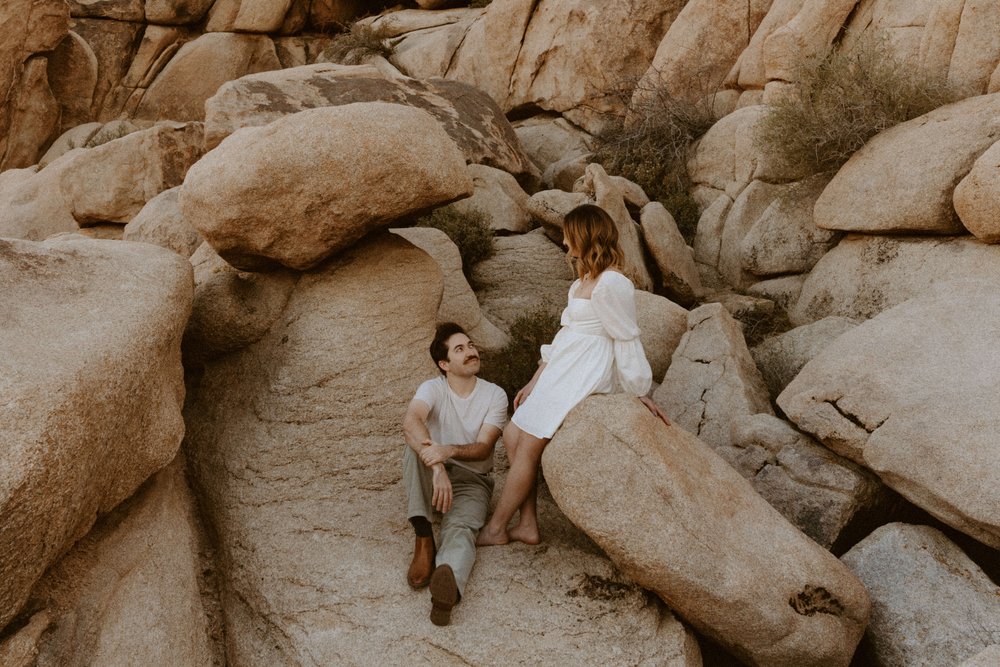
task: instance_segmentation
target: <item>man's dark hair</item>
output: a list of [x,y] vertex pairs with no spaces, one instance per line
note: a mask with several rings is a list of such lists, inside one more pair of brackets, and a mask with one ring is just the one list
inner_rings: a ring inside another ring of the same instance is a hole
[[463,327],[453,322],[444,322],[437,326],[434,338],[430,345],[430,354],[436,366],[441,373],[445,375],[445,372],[440,366],[438,362],[448,360],[448,355],[449,349],[447,343],[448,339],[452,336],[459,333],[467,335]]

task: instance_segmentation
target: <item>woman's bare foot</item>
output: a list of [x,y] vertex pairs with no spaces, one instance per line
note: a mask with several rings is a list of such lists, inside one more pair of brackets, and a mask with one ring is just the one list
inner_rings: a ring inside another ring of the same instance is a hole
[[476,541],[476,546],[488,546],[509,544],[510,538],[506,530],[502,530],[494,532],[490,530],[490,528],[487,524],[480,532]]
[[530,545],[536,545],[540,543],[540,535],[537,526],[525,526],[518,524],[510,529],[508,533],[509,539],[521,542]]

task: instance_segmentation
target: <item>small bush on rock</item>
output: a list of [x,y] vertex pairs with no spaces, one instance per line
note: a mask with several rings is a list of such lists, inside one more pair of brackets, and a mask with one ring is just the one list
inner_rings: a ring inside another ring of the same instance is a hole
[[435,228],[444,232],[457,246],[461,255],[464,273],[468,275],[474,265],[490,256],[494,250],[493,235],[487,214],[477,211],[463,213],[450,206],[437,209],[417,221],[417,226]]
[[797,70],[798,90],[776,100],[758,128],[756,140],[763,151],[777,155],[791,167],[806,175],[837,169],[870,139],[888,128],[919,116],[961,97],[943,80],[933,78],[912,65],[895,58],[885,41],[873,36],[863,38],[849,50],[838,50],[819,60],[802,63]]
[[383,25],[376,28],[369,24],[354,23],[344,32],[334,37],[330,45],[321,54],[319,59],[347,65],[357,65],[374,56],[380,56],[387,59],[394,53],[394,46],[388,42],[388,31]]
[[537,369],[540,356],[539,350],[542,345],[550,343],[560,327],[559,316],[550,310],[540,309],[518,317],[510,327],[510,341],[504,348],[492,354],[483,353],[482,378],[495,383],[504,389],[511,401],[519,390],[530,381]]

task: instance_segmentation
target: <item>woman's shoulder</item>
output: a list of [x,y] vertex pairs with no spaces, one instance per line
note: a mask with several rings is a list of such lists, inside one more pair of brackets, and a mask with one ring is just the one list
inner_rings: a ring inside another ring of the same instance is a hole
[[627,290],[634,289],[634,283],[623,273],[616,269],[607,269],[599,275],[595,286],[595,290],[602,286],[613,289],[623,289]]

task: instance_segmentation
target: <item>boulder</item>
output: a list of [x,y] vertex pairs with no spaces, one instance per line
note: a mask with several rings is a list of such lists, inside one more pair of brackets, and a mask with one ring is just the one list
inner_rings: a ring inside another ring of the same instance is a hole
[[[720,242],[719,258],[717,268],[728,284],[738,289],[744,289],[759,279],[748,271],[746,259],[755,259],[751,254],[746,252],[747,244],[746,240],[766,212],[781,199],[786,196],[794,186],[788,184],[778,185],[756,180],[750,183],[740,194],[729,209],[723,224]],[[755,240],[751,235],[750,248]]]
[[1000,425],[1000,398],[992,388],[1000,368],[1000,360],[994,350],[994,336],[1000,325],[1000,301],[992,282],[945,283],[880,315],[837,338],[807,364],[776,400],[779,406],[798,427],[814,435],[834,451],[875,472],[889,486],[942,521],[997,549],[1000,545],[1000,519],[994,509],[1000,504],[1000,492],[995,482],[1000,476],[1000,459],[996,455],[995,431]]
[[927,526],[892,523],[879,528],[844,555],[841,560],[861,579],[871,596],[873,605],[872,618],[859,652],[859,658],[880,665],[957,665],[986,649],[994,639],[991,634],[1000,615],[1000,588],[958,547],[939,531]]
[[50,88],[47,76],[47,58],[38,56],[29,58],[24,64],[23,70],[19,83],[12,92],[12,101],[3,105],[11,108],[4,153],[0,157],[0,164],[9,167],[22,167],[36,163],[41,149],[58,133],[59,105]]
[[621,394],[590,397],[572,410],[542,454],[546,481],[559,507],[599,545],[630,579],[652,590],[693,627],[719,643],[746,664],[771,666],[848,665],[867,622],[871,607],[863,586],[836,558],[792,526],[754,490],[752,486],[702,442],[676,425],[667,427],[635,399]]
[[561,245],[563,241],[563,221],[566,214],[574,208],[580,205],[593,202],[589,196],[580,192],[568,192],[557,190],[543,190],[532,195],[528,200],[527,207],[531,216],[542,225],[547,235],[556,243]]
[[563,251],[550,240],[541,228],[529,233],[495,238],[495,251],[492,256],[476,264],[472,271],[470,282],[474,285],[485,317],[507,332],[519,316],[543,309],[557,315],[566,306],[569,287],[576,277]]
[[531,229],[532,218],[529,209],[529,196],[521,188],[514,176],[504,171],[483,165],[469,164],[468,170],[474,185],[473,196],[453,204],[454,209],[463,213],[481,212],[487,215],[491,230],[500,232],[523,233]]
[[732,422],[740,415],[773,414],[766,386],[747,348],[738,323],[719,303],[710,303],[692,310],[688,315],[687,330],[678,346],[662,383],[653,396],[654,400],[672,420],[713,447],[730,446]]
[[986,243],[1000,243],[1000,224],[996,212],[1000,207],[1000,140],[978,158],[969,172],[955,188],[953,200],[954,207],[963,225],[980,240]]
[[[113,102],[115,88],[120,86],[141,46],[143,35],[146,30],[145,24],[138,22],[113,21],[101,19],[79,18],[71,22],[71,29],[84,40],[96,59],[97,65],[97,77],[93,92],[92,102],[87,120],[95,120],[105,122],[118,119],[121,115]],[[149,120],[200,120],[200,118],[174,118],[168,115],[150,116]]]
[[791,21],[802,7],[805,0],[774,0],[744,49],[739,55],[735,64],[726,77],[725,88],[741,88],[745,94],[762,91],[766,83],[764,46],[767,39],[776,31]]
[[798,326],[832,315],[837,315],[859,320],[869,319],[885,309],[922,294],[933,285],[943,281],[966,279],[996,281],[1000,275],[1000,248],[983,244],[971,238],[892,237],[849,235],[819,261],[804,283],[797,303],[789,312],[790,320]]
[[45,570],[91,529],[96,518],[130,496],[149,476],[175,458],[184,430],[181,412],[184,392],[179,340],[191,308],[191,269],[185,260],[165,250],[148,245],[69,238],[40,243],[0,239],[0,291],[4,324],[0,329],[0,378],[0,438],[5,444],[0,481],[0,539],[0,628],[19,613],[32,587]]
[[[472,664],[533,662],[541,656],[560,664],[664,661],[696,666],[698,653],[684,627],[620,574],[542,495],[539,509],[548,537],[547,548],[482,549],[463,598],[452,614],[453,627],[442,630],[429,623],[430,595],[409,590],[404,577],[414,535],[405,518],[399,418],[420,382],[436,374],[426,350],[434,328],[443,281],[434,260],[398,236],[379,233],[300,278],[280,318],[259,342],[209,363],[188,409],[189,434],[186,444],[204,511],[217,537],[229,659],[248,666],[297,663],[304,658],[323,665],[455,661]],[[546,633],[531,632],[544,620]]]
[[91,138],[95,136],[106,124],[97,122],[81,124],[66,131],[53,142],[39,160],[37,168],[42,169],[59,157],[72,149],[85,146]]
[[695,261],[716,270],[719,264],[722,236],[725,225],[733,200],[726,195],[720,194],[706,207],[700,216],[696,231],[693,247]]
[[845,317],[830,316],[809,324],[798,327],[769,339],[752,348],[750,352],[768,388],[771,397],[775,399],[807,363],[838,337],[856,327],[859,322]]
[[[956,7],[961,13],[953,34],[949,29],[945,34],[945,40],[953,35],[953,46],[948,63],[948,82],[957,88],[973,94],[993,93],[1000,92],[1000,77],[997,73],[1000,62],[1000,42],[993,27],[1000,19],[1000,7],[988,0],[967,0]],[[953,10],[945,12],[949,19],[954,15]]]
[[135,112],[135,118],[186,120],[202,120],[205,116],[205,103],[225,83],[248,74],[280,69],[281,65],[271,39],[265,35],[209,32],[183,44],[158,75],[148,86]]
[[566,157],[551,164],[545,169],[542,175],[542,182],[545,187],[571,191],[579,179],[585,176],[586,168],[593,160],[593,153],[585,153],[581,154],[571,154]]
[[971,658],[961,663],[960,667],[993,667],[1000,662],[1000,644],[993,644]]
[[132,497],[96,523],[93,529],[62,559],[48,571],[32,593],[29,607],[44,608],[49,620],[46,629],[35,643],[38,665],[78,665],[169,664],[210,667],[222,651],[214,647],[209,628],[222,620],[207,618],[200,589],[204,570],[212,566],[203,563],[199,552],[202,547],[194,500],[184,478],[183,461],[179,458],[166,469],[156,474]]
[[804,274],[797,274],[768,279],[753,284],[747,288],[747,295],[767,299],[772,301],[783,310],[787,312],[795,305],[799,298],[803,284],[808,276]]
[[946,106],[882,132],[857,151],[837,173],[817,201],[815,207],[815,224],[824,229],[873,233],[925,233],[948,234],[962,233],[964,229],[955,213],[952,202],[955,187],[969,172],[977,158],[1000,138],[1000,93],[972,98]]
[[123,231],[123,240],[149,243],[169,249],[185,257],[190,257],[203,242],[197,231],[186,222],[180,210],[179,197],[179,186],[164,191],[150,200],[126,226]]
[[444,288],[437,316],[439,322],[451,321],[460,324],[466,331],[469,336],[482,350],[495,351],[504,347],[509,340],[507,335],[482,315],[479,303],[462,270],[462,259],[458,248],[444,232],[438,229],[427,227],[412,227],[391,230],[431,256],[438,265],[442,273],[444,281]]
[[413,78],[424,80],[436,77],[445,77],[469,31],[483,13],[484,9],[457,8],[450,10],[436,11],[432,13],[420,10],[402,10],[382,15],[371,20],[372,28],[385,31],[388,36],[395,37],[392,41],[394,48],[391,61],[400,71]]
[[60,108],[59,130],[63,132],[86,123],[92,119],[92,106],[98,78],[98,61],[95,53],[88,43],[75,32],[71,31],[48,57],[47,68],[47,76],[52,93],[59,102]]
[[293,0],[216,0],[208,13],[208,21],[205,28],[206,32],[236,32],[269,33],[278,32],[285,20],[286,15],[293,4]]
[[[754,179],[776,182],[780,180],[794,180],[789,178],[779,179],[766,172],[767,159],[755,140],[756,126],[767,113],[767,106],[757,105],[737,109],[717,122],[693,145],[687,164],[688,172],[694,186],[707,187],[725,194],[734,201]],[[708,204],[715,200],[715,195],[709,198]]]
[[591,135],[560,116],[540,115],[513,122],[512,124],[525,152],[534,164],[543,172],[555,163],[568,159],[591,155],[594,148],[594,139]]
[[688,311],[667,298],[637,289],[635,293],[637,323],[640,329],[640,340],[651,367],[653,379],[662,378],[667,371],[674,353],[687,329],[687,321]]
[[132,22],[142,22],[144,18],[143,0],[66,0],[70,7],[71,17],[87,17]]
[[199,36],[188,29],[174,26],[147,25],[141,35],[137,50],[120,77],[114,84],[101,106],[101,118],[133,117],[147,90],[183,45]]
[[149,24],[164,25],[182,25],[195,24],[200,22],[213,4],[214,0],[145,0],[145,10],[146,20]]
[[658,267],[663,289],[668,297],[682,305],[691,305],[701,291],[701,283],[691,250],[686,244],[673,218],[664,206],[658,202],[652,202],[641,208],[640,225],[644,244]]
[[242,270],[257,270],[278,264],[303,271],[355,242],[367,233],[395,221],[471,194],[473,189],[462,153],[436,120],[426,111],[401,105],[374,102],[311,109],[279,119],[263,127],[247,127],[229,136],[191,169],[179,195],[183,215],[227,262]]
[[799,432],[786,422],[768,414],[739,415],[732,422],[732,446],[715,450],[751,483],[756,491],[794,525],[824,548],[842,551],[864,533],[863,529],[883,522],[890,506],[891,495],[873,474],[830,451],[808,436]]
[[[765,80],[770,83],[798,82],[801,70],[801,63],[826,56],[851,13],[858,4],[858,0],[797,0],[792,18],[776,29],[763,41],[762,50]],[[792,13],[793,8],[789,3],[780,2],[782,18]]]

